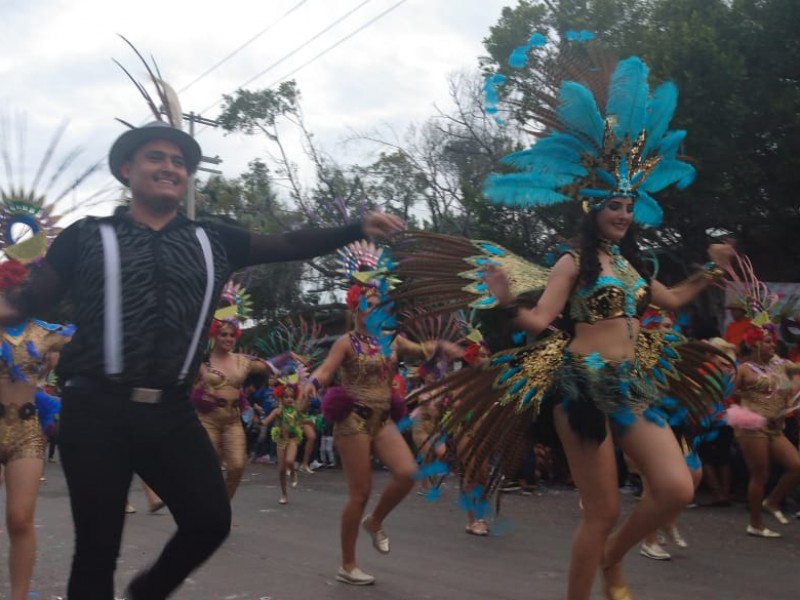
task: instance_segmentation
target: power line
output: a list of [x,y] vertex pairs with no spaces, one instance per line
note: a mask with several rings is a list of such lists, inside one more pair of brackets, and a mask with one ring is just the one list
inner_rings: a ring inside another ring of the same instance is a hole
[[380,19],[394,10],[408,0],[399,0],[398,2],[382,12],[343,38],[333,44],[310,59],[268,86],[270,88],[290,77],[302,69],[348,40]]
[[[268,72],[288,59],[340,23],[367,4],[373,0],[363,0],[361,3],[337,19],[300,45],[257,74],[238,86],[237,89],[243,88],[264,75]],[[218,105],[222,100],[217,100],[199,112],[202,113]]]
[[[408,0],[400,0],[339,40],[293,70],[280,79],[272,83],[269,88],[291,76],[353,37],[406,2]],[[347,18],[372,0],[365,0],[360,4],[346,13],[308,40],[246,82],[240,85],[239,88],[246,86],[262,76],[270,70],[295,54],[300,50]],[[243,46],[215,65],[182,89],[184,91],[220,65],[252,41],[248,40]],[[293,7],[267,28],[273,27],[279,21],[308,0],[300,0],[302,1]],[[198,113],[199,114],[207,111],[220,103],[219,99]],[[204,127],[195,133],[195,138],[203,133],[209,127]]]
[[[270,84],[267,88],[271,88],[290,77],[299,71],[337,47],[365,29],[406,2],[408,0],[400,0],[393,5],[377,15],[362,25],[299,66],[281,78]],[[202,113],[220,103],[218,101],[202,111]],[[201,128],[196,135],[198,136],[204,132],[207,128]]]
[[183,93],[233,57],[256,40],[262,36],[301,6],[307,2],[307,0],[301,0],[293,6],[275,21],[249,39],[201,74],[188,84],[179,90],[178,93]]

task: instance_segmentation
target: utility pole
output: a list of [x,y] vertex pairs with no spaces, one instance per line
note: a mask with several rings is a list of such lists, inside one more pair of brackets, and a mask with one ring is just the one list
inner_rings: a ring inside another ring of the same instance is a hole
[[[218,127],[219,123],[217,121],[203,117],[193,112],[182,113],[183,120],[189,122],[189,135],[194,138],[196,123],[211,127]],[[187,216],[193,220],[196,214],[195,179],[194,174],[189,177],[187,184],[187,195],[186,208]],[[218,156],[212,157],[201,156],[200,163],[197,170],[219,175],[223,174],[220,170],[203,167],[202,163],[217,165],[222,163],[222,159]]]
[[[186,114],[185,112],[182,117],[189,122],[189,134],[194,138],[195,130],[195,123],[199,123],[211,127],[218,127],[219,125],[217,121],[205,118],[192,112]],[[195,174],[189,178],[187,189],[187,214],[188,218],[194,220],[196,212],[195,181]],[[200,164],[198,170],[214,174],[221,174],[221,170],[206,168],[201,165],[204,163],[218,165],[223,161],[218,156],[212,157],[201,156]]]

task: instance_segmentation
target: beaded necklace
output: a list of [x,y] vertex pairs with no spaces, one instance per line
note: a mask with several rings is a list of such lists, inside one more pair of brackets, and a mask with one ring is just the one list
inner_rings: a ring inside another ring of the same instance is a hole
[[635,292],[640,286],[642,280],[641,276],[621,254],[619,245],[608,240],[601,238],[600,243],[601,250],[608,254],[611,259],[610,264],[613,275],[619,282],[624,295],[624,311],[629,337],[632,341],[634,338],[632,319],[636,314],[636,301]]

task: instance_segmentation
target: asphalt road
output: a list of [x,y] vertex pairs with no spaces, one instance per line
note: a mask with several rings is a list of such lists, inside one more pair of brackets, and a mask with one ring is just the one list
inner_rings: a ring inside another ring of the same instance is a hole
[[[579,517],[577,493],[567,489],[543,488],[529,496],[505,495],[500,518],[494,524],[494,534],[484,539],[464,533],[464,517],[457,506],[454,480],[444,486],[441,498],[433,503],[413,493],[384,524],[393,544],[390,556],[377,555],[364,535],[359,538],[359,566],[377,578],[375,586],[353,587],[334,581],[338,560],[338,517],[346,492],[341,472],[332,470],[301,477],[299,488],[290,491],[290,504],[278,505],[277,472],[272,465],[250,465],[233,504],[234,526],[228,542],[173,596],[177,600],[382,600],[439,599],[479,600],[564,599],[570,537]],[[785,535],[781,540],[762,540],[744,535],[747,518],[742,504],[727,508],[691,508],[682,515],[680,526],[691,547],[682,551],[668,545],[674,560],[660,563],[631,553],[626,560],[628,578],[637,600],[666,600],[700,598],[707,600],[797,599],[800,584],[800,520],[785,526],[769,523]],[[30,598],[40,600],[55,600],[64,596],[72,548],[72,529],[65,483],[59,464],[47,464],[47,479],[41,490],[36,519],[39,544],[39,556]],[[130,499],[140,511],[128,517],[116,578],[120,592],[134,573],[155,557],[175,527],[168,513],[149,515],[144,495],[136,479]],[[0,597],[7,598],[7,537],[4,530],[0,536]],[[386,472],[375,471],[375,494],[387,480]],[[624,495],[623,510],[629,510],[635,499]],[[598,584],[594,598],[601,598]]]

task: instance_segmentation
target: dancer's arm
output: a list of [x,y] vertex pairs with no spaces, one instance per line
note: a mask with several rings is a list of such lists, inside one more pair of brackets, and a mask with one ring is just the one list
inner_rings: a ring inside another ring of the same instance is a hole
[[314,371],[309,379],[310,383],[304,385],[302,398],[306,399],[310,396],[316,395],[317,391],[328,386],[333,379],[336,372],[344,362],[351,351],[351,345],[349,333],[340,337],[333,345],[324,362]]
[[526,309],[517,305],[517,299],[512,296],[507,276],[503,270],[495,267],[488,267],[485,280],[492,294],[498,301],[499,306],[506,310],[516,326],[534,334],[538,334],[546,328],[555,320],[565,307],[578,276],[578,270],[574,257],[570,254],[565,254],[555,264],[548,279],[544,292],[536,305],[531,309]]
[[656,280],[651,281],[652,304],[668,310],[677,310],[689,302],[700,292],[708,287],[716,280],[721,279],[724,275],[723,269],[729,264],[734,255],[734,248],[732,244],[727,243],[723,244],[714,244],[709,247],[708,252],[711,263],[678,285],[668,288]]
[[286,261],[305,260],[326,254],[353,241],[371,237],[380,237],[385,238],[400,232],[404,227],[403,221],[394,216],[378,212],[374,212],[367,215],[362,222],[340,227],[313,229],[304,229],[277,235],[267,235],[249,232],[243,229],[219,224],[211,225],[221,233],[227,247],[230,260],[235,269],[258,264]]
[[413,356],[425,359],[429,358],[435,354],[437,350],[441,350],[449,358],[460,358],[464,352],[463,348],[457,344],[446,340],[430,340],[423,342],[414,342],[402,336],[397,336],[393,342],[394,347],[398,355],[409,356]]

